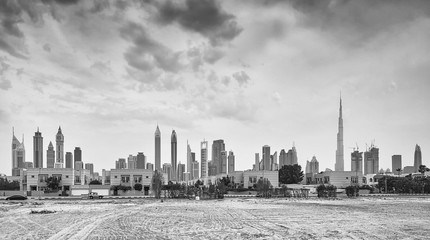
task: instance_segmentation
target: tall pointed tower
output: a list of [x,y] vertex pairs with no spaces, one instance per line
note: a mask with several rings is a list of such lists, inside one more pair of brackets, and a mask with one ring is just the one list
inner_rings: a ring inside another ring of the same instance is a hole
[[157,127],[155,133],[155,166],[155,170],[158,170],[160,173],[162,169],[161,168],[161,133],[158,125],[157,123]]
[[340,104],[339,113],[338,126],[337,141],[336,160],[335,167],[335,171],[344,171],[344,153],[343,134],[343,127],[342,108],[342,100],[340,96]]
[[171,136],[171,158],[172,172],[171,179],[168,180],[176,181],[177,179],[176,175],[177,175],[177,137],[175,130],[173,130]]
[[37,129],[37,131],[33,137],[33,164],[34,168],[43,168],[43,139],[42,134],[39,130],[39,126]]
[[64,166],[64,136],[62,133],[61,127],[60,125],[57,133],[56,136],[56,159],[55,168],[63,168]]

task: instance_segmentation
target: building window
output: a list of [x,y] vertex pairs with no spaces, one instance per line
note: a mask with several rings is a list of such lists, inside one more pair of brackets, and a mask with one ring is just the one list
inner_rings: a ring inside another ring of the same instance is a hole
[[358,177],[356,177],[352,176],[351,179],[351,183],[358,183]]
[[324,183],[329,183],[330,181],[330,177],[328,176],[324,176]]
[[35,178],[35,176],[33,175],[31,175],[31,178]]
[[146,178],[149,178],[149,176],[146,176]]
[[69,178],[69,176],[67,175],[64,177]]
[[348,179],[348,177],[345,178]]
[[117,178],[116,174],[114,177],[115,178]]

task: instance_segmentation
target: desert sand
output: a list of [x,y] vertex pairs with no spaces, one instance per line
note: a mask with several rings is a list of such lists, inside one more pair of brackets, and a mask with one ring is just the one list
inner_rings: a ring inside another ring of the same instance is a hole
[[[332,200],[308,199],[259,199],[255,198],[243,199],[236,198],[232,199],[195,201],[196,200],[174,200],[170,199],[163,201],[152,199],[120,200],[89,200],[71,201],[67,200],[49,201],[30,200],[21,202],[0,201],[0,239],[171,239],[391,239],[430,239],[430,198],[371,198]],[[48,210],[56,212],[45,214],[30,214],[31,210],[36,211]]]

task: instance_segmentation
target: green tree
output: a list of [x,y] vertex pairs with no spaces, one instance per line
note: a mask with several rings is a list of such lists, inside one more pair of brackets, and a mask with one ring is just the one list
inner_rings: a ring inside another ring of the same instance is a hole
[[418,172],[419,171],[423,176],[425,172],[430,171],[430,169],[425,166],[427,165],[420,165],[419,168]]
[[143,187],[143,185],[139,183],[136,183],[134,186],[134,190],[138,191],[142,191]]
[[279,182],[283,184],[295,184],[300,183],[303,179],[304,175],[300,165],[296,164],[294,165],[284,165],[279,171]]
[[256,186],[257,192],[257,196],[259,196],[267,198],[271,197],[272,184],[270,182],[267,178],[260,178],[257,182]]
[[60,183],[60,180],[59,179],[55,177],[55,178],[51,176],[52,177],[47,178],[46,180],[47,186],[50,191],[58,191]]
[[7,178],[0,178],[0,190],[20,190],[20,183],[17,181],[8,181]]
[[158,199],[160,199],[163,182],[164,181],[163,174],[159,172],[156,170],[153,175],[151,181],[152,190],[153,190],[155,198]]

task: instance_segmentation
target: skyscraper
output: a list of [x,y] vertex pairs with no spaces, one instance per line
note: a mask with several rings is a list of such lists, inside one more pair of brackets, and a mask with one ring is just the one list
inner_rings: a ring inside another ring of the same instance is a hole
[[269,171],[271,170],[270,161],[271,156],[270,153],[270,146],[266,145],[265,144],[262,148],[263,165],[263,170]]
[[136,163],[137,159],[136,156],[134,156],[130,154],[128,158],[127,159],[127,163],[128,169],[136,169]]
[[280,152],[279,157],[279,169],[280,169],[285,165],[287,165],[287,154],[283,148]]
[[199,162],[197,161],[193,161],[192,164],[192,169],[191,176],[192,174],[191,178],[194,179],[200,178],[199,177]]
[[370,149],[366,150],[366,151],[364,154],[364,175],[369,174],[377,174],[379,170],[379,149],[377,148],[372,144]]
[[64,166],[64,136],[62,133],[62,132],[60,125],[57,133],[56,136],[56,162],[57,164],[56,168],[63,168]]
[[114,168],[119,169],[126,169],[127,166],[125,158],[119,158],[116,162],[116,167]]
[[[154,165],[153,164],[148,162],[146,166],[146,169],[153,171],[154,171]],[[161,168],[160,171],[161,173]]]
[[39,128],[37,128],[37,132],[35,132],[35,134],[33,138],[33,160],[34,168],[43,168],[43,139],[42,134],[43,133],[39,132]]
[[220,172],[217,174],[223,174],[227,173],[227,151],[221,151],[221,155]]
[[82,152],[80,148],[81,147],[75,147],[74,152],[74,162],[81,161],[82,161]]
[[70,152],[66,152],[65,157],[66,164],[66,168],[73,168],[73,154]]
[[146,157],[143,152],[138,152],[137,156],[136,157],[136,168],[139,169],[145,169],[146,163]]
[[172,178],[174,174],[174,171],[171,164],[169,163],[164,163],[163,166],[163,173],[169,174],[168,175],[168,181],[172,181],[173,180]]
[[298,164],[297,152],[295,146],[293,145],[292,149],[288,150],[286,157],[286,160],[285,165],[293,165]]
[[[402,156],[400,155],[392,155],[392,172],[394,173],[398,173],[399,175],[401,170],[402,172]],[[399,169],[400,169],[400,171],[396,171]]]
[[184,163],[183,165],[180,161],[178,164],[178,181],[184,181],[185,165]]
[[259,168],[260,162],[259,153],[255,153],[255,162],[254,169],[255,171],[259,171],[261,169]]
[[277,169],[278,167],[278,155],[276,150],[273,154],[272,156],[271,154],[271,170],[274,171],[279,169]]
[[93,175],[94,173],[94,167],[93,163],[86,163],[85,165],[85,169],[90,170],[90,174]]
[[50,142],[48,146],[47,155],[47,168],[54,168],[55,164],[55,153],[53,145],[51,141]]
[[344,171],[344,154],[343,135],[343,127],[342,108],[342,100],[340,97],[340,104],[339,113],[338,126],[337,141],[336,160],[335,167],[335,171]]
[[307,161],[306,168],[306,174],[315,174],[319,173],[319,163],[316,158],[317,157],[313,156],[311,161]]
[[218,140],[213,141],[212,148],[212,163],[214,168],[215,166],[215,170],[216,174],[214,175],[221,173],[221,164],[222,166],[221,153],[223,151],[225,151],[225,147],[224,140],[220,139]]
[[235,156],[233,152],[234,151],[229,151],[228,160],[228,173],[231,173],[235,171]]
[[201,143],[201,177],[203,178],[208,177],[208,142],[204,140]]
[[155,169],[161,171],[161,133],[158,125],[157,123],[157,127],[155,133]]
[[12,145],[11,150],[12,148],[12,176],[20,176],[20,170],[24,168],[25,168],[25,153],[24,140],[24,136],[23,136],[21,144],[17,139],[14,134],[14,128],[13,130]]
[[172,174],[171,178],[168,179],[171,180],[175,181],[177,178],[176,179],[177,169],[177,136],[175,130],[173,130],[171,136],[171,162]]
[[414,155],[414,166],[415,172],[418,172],[419,170],[419,166],[422,165],[422,158],[421,149],[419,145],[417,143],[416,145]]
[[192,176],[192,166],[191,166],[193,159],[192,161],[191,150],[190,146],[189,144],[187,139],[187,172],[191,173]]
[[352,172],[363,173],[363,153],[358,151],[358,149],[351,153],[351,170]]

